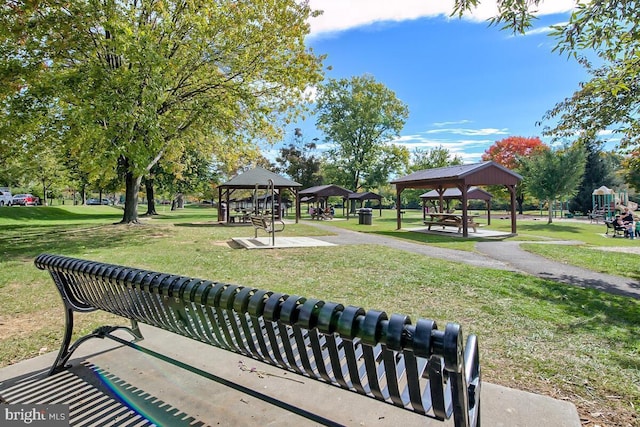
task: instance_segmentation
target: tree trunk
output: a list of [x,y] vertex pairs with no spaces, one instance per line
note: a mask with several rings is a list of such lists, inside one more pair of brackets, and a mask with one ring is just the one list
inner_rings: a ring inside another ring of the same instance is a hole
[[184,194],[182,193],[178,193],[176,197],[177,204],[177,208],[182,209],[184,208]]
[[518,209],[518,213],[521,215],[523,215],[523,210],[524,196],[516,196],[516,201]]
[[45,179],[42,179],[43,191],[43,198],[41,199],[44,206],[48,206],[46,191],[46,188]]
[[134,223],[138,223],[138,218],[137,203],[138,195],[142,178],[141,176],[135,177],[132,172],[127,172],[125,178],[126,185],[125,202],[123,217],[120,223],[129,224]]
[[548,224],[554,223],[553,222],[553,203],[551,202],[549,202],[548,207],[549,205],[548,212]]
[[158,215],[155,205],[154,188],[154,183],[153,179],[145,179],[145,186],[147,202],[147,212],[144,214],[148,216]]

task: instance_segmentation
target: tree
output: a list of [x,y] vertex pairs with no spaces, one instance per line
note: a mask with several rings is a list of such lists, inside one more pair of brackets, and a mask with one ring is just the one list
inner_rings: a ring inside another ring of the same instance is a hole
[[622,157],[613,153],[607,153],[602,151],[603,142],[599,140],[587,140],[582,142],[587,153],[584,178],[579,187],[576,194],[570,202],[568,210],[577,211],[585,213],[591,210],[593,202],[592,194],[594,190],[604,185],[610,188],[619,188],[621,184],[621,179],[615,172],[620,169]]
[[413,151],[412,156],[411,163],[409,168],[410,172],[422,170],[463,164],[463,158],[457,155],[452,155],[448,149],[440,145],[440,146],[424,150],[417,148]]
[[623,170],[623,174],[626,182],[633,188],[640,193],[640,149],[638,149],[629,156],[625,158],[622,162]]
[[304,142],[302,132],[297,128],[293,142],[286,147],[281,147],[279,156],[275,159],[281,166],[277,169],[282,173],[288,175],[292,180],[302,185],[303,189],[322,184],[322,176],[320,173],[320,167],[321,163],[320,158],[313,154],[316,149],[316,138],[309,142]]
[[553,203],[559,198],[572,196],[577,190],[584,176],[586,157],[586,153],[582,144],[576,143],[571,146],[556,150],[542,150],[527,158],[522,158],[521,169],[527,190],[531,195],[548,204],[548,223],[553,223]]
[[333,170],[343,177],[340,181],[344,181],[351,190],[356,191],[366,182],[371,186],[370,176],[374,175],[377,169],[382,166],[389,151],[385,151],[384,145],[399,134],[408,116],[408,107],[396,97],[394,92],[374,80],[373,76],[365,75],[339,80],[331,79],[319,89],[317,104],[317,127],[325,133],[326,139],[332,146],[327,152],[328,159],[334,164]]
[[[593,77],[582,85],[572,96],[560,102],[545,114],[544,119],[556,119],[556,125],[545,129],[545,134],[560,139],[578,134],[587,139],[595,138],[600,130],[614,130],[623,136],[618,146],[629,153],[637,151],[640,147],[640,116],[636,113],[640,107],[640,98],[636,95],[640,90],[640,39],[637,35],[637,29],[640,24],[637,0],[593,0],[586,2],[576,0],[576,6],[567,23],[557,26],[550,35],[557,40],[556,51],[575,57]],[[494,24],[521,34],[531,26],[536,7],[543,0],[498,0],[498,14],[490,21]],[[481,0],[455,0],[454,14],[461,15],[479,4]],[[601,64],[595,68],[586,56],[594,52]]]
[[[408,171],[413,172],[423,170],[463,164],[463,158],[457,155],[452,155],[448,149],[440,145],[440,146],[427,149],[416,148],[411,154],[411,159]],[[407,189],[402,192],[402,204],[408,206],[420,206],[421,200],[419,196],[424,193],[424,189]]]
[[[550,149],[537,137],[532,137],[510,136],[494,143],[493,145],[488,148],[482,156],[482,161],[493,161],[515,171],[519,171],[521,159],[529,157],[541,151]],[[526,191],[525,184],[523,180],[516,188],[516,199],[519,213],[522,214],[524,209],[524,203]],[[497,186],[490,189],[494,193],[506,193],[506,188]]]
[[192,148],[196,141],[206,144],[211,153],[224,152],[227,148],[223,138],[207,138],[212,132],[250,141],[255,137],[272,142],[280,137],[280,124],[293,118],[305,108],[305,88],[322,80],[321,58],[306,49],[303,38],[309,31],[308,18],[314,14],[306,3],[289,0],[243,0],[231,2],[178,0],[157,2],[124,1],[22,2],[15,0],[0,6],[0,97],[7,117],[35,117],[44,104],[65,124],[65,141],[69,147],[85,154],[85,165],[100,163],[111,169],[117,165],[125,172],[126,198],[122,222],[137,222],[137,197],[142,177],[163,157],[180,158],[180,154]]

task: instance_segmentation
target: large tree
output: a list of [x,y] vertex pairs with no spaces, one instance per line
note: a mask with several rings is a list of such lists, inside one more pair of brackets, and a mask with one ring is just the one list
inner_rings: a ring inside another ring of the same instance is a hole
[[[326,139],[333,146],[327,151],[328,159],[336,166],[332,169],[343,176],[342,182],[346,182],[349,189],[357,191],[366,181],[368,185],[373,185],[372,178],[381,167],[389,164],[389,157],[399,153],[384,146],[399,135],[409,114],[408,107],[396,97],[395,93],[368,74],[347,79],[330,80],[320,88],[317,103],[317,127],[325,133]],[[394,164],[403,163],[392,160]],[[382,180],[387,181],[387,175]]]
[[570,146],[566,146],[561,149],[540,151],[527,158],[523,158],[520,166],[527,190],[531,195],[548,204],[548,223],[553,223],[553,203],[560,198],[573,196],[581,183],[585,172],[586,154],[583,144],[577,143]]
[[126,199],[122,222],[137,222],[137,197],[141,180],[162,157],[178,158],[198,141],[213,154],[226,151],[226,140],[206,137],[211,133],[223,134],[247,141],[257,137],[264,141],[276,141],[280,136],[280,125],[303,109],[305,88],[322,80],[321,59],[305,48],[304,37],[309,31],[307,20],[313,13],[306,2],[287,0],[192,1],[82,0],[67,2],[48,0],[36,2],[12,0],[0,5],[0,98],[5,118],[36,117],[45,109],[64,123],[65,141],[69,149],[80,153],[82,165],[102,164],[113,170],[117,165],[125,173]]

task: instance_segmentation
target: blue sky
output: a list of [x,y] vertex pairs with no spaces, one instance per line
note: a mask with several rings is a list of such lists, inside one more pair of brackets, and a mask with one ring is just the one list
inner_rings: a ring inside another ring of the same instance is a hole
[[[325,65],[333,68],[325,74],[327,78],[347,78],[367,73],[396,93],[397,97],[408,105],[410,114],[400,138],[393,142],[407,146],[411,151],[442,146],[468,163],[477,162],[484,151],[495,142],[509,136],[542,137],[542,126],[535,124],[542,120],[544,113],[576,90],[580,82],[588,79],[586,72],[576,61],[552,51],[556,43],[548,34],[548,26],[568,21],[572,0],[546,0],[532,29],[527,35],[515,36],[496,27],[490,27],[485,19],[492,15],[495,2],[484,1],[485,6],[462,19],[447,17],[452,9],[452,1],[420,0],[398,0],[394,2],[373,0],[311,0],[311,7],[325,10],[322,16],[311,21],[312,33],[307,41],[317,54],[328,54]],[[301,127],[305,140],[324,137],[315,127],[315,117],[286,128],[285,143],[290,143],[295,127]]]

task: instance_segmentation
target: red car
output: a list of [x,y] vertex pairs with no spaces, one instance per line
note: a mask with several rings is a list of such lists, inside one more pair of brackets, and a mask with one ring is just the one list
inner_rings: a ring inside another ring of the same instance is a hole
[[36,197],[31,194],[17,194],[13,196],[12,205],[33,206],[37,205],[39,201],[37,197]]

